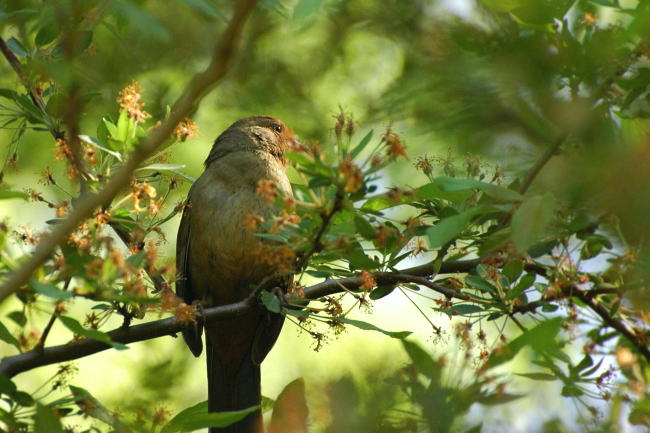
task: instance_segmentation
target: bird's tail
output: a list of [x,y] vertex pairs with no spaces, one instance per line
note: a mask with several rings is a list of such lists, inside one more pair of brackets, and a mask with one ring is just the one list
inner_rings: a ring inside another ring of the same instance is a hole
[[[210,338],[206,338],[208,386],[208,400],[209,412],[237,411],[261,405],[261,377],[259,364],[255,364],[250,356],[245,356],[237,373],[233,375],[228,374],[221,365]],[[263,433],[263,424],[261,408],[241,420],[229,426],[221,428],[210,428],[209,433]]]

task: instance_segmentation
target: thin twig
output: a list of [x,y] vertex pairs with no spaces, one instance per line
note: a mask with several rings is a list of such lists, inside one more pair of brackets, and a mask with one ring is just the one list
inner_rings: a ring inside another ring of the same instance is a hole
[[322,224],[313,241],[310,249],[305,254],[301,256],[296,267],[300,271],[312,255],[323,249],[322,239],[334,216],[337,212],[341,210],[341,204],[343,197],[342,192],[337,190],[332,208],[322,216]]
[[[48,336],[55,321],[59,315],[59,301],[55,305],[55,309],[50,318],[35,348],[36,350],[45,348],[45,343]],[[67,292],[72,278],[68,278],[66,281],[62,290]]]
[[535,179],[542,169],[548,162],[557,152],[561,146],[565,141],[567,137],[566,135],[561,135],[547,149],[541,157],[537,160],[535,164],[530,170],[519,188],[519,193],[523,195],[525,194]]
[[202,72],[195,75],[173,107],[167,120],[155,129],[140,143],[131,156],[111,177],[107,184],[98,193],[88,193],[81,197],[68,217],[54,228],[38,245],[29,259],[24,262],[22,266],[12,273],[0,288],[0,303],[27,282],[32,273],[46,261],[60,244],[97,208],[110,202],[120,190],[129,184],[133,171],[144,161],[157,150],[160,145],[170,136],[177,124],[187,116],[213,85],[220,81],[226,75],[235,54],[235,48],[240,38],[244,23],[256,4],[256,0],[242,0],[237,5],[229,26],[221,40],[217,45],[210,65]]
[[643,355],[646,360],[650,362],[650,349],[648,346],[648,342],[646,337],[637,335],[634,331],[630,329],[622,322],[612,317],[607,309],[600,303],[594,300],[593,296],[590,296],[589,291],[585,291],[576,287],[572,287],[569,289],[565,289],[565,291],[569,291],[569,294],[578,298],[587,305],[597,314],[601,317],[605,325],[614,329],[627,338],[636,348]]

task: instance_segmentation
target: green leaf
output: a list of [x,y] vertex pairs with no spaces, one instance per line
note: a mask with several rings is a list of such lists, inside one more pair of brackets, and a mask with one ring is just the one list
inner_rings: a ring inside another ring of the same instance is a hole
[[413,342],[403,339],[401,342],[409,357],[419,372],[431,379],[436,380],[440,380],[441,365],[432,358],[430,354],[425,351],[421,346]]
[[164,164],[160,163],[158,164],[153,164],[138,168],[136,171],[139,170],[143,170],[164,171],[169,171],[178,170],[186,167],[186,165],[184,164]]
[[49,408],[38,403],[36,407],[36,412],[34,416],[34,433],[63,433],[63,429],[60,418]]
[[521,398],[526,395],[520,394],[497,393],[499,392],[479,397],[476,402],[483,405],[490,406],[501,404],[509,403],[513,401]]
[[522,260],[514,260],[505,264],[502,270],[503,275],[507,277],[510,283],[514,283],[519,277],[523,271],[524,265]]
[[137,6],[136,4],[129,1],[121,0],[113,0],[111,5],[118,13],[127,18],[127,19],[134,28],[145,36],[153,37],[161,42],[168,42],[171,38],[170,34],[164,25],[153,15]]
[[562,388],[561,395],[567,397],[578,397],[583,395],[583,392],[577,385],[573,384],[567,384]]
[[632,408],[628,417],[629,424],[635,425],[650,426],[650,398],[646,392],[646,395],[637,401]]
[[482,423],[479,424],[474,426],[463,432],[465,433],[481,433],[482,427]]
[[110,149],[102,145],[96,138],[85,135],[78,135],[79,139],[95,147],[102,151],[107,153],[115,157],[118,161],[122,162],[122,154],[116,151]]
[[376,269],[382,266],[381,264],[373,260],[368,256],[360,249],[356,249],[349,253],[347,258],[349,262],[349,266],[350,270],[365,269]]
[[100,341],[110,345],[118,350],[124,350],[128,348],[126,345],[112,341],[106,333],[93,329],[84,328],[77,320],[68,316],[61,315],[57,318],[63,323],[63,325],[74,333],[84,337]]
[[117,135],[113,137],[115,139],[121,142],[126,143],[130,137],[129,132],[131,129],[132,120],[128,116],[127,112],[124,110],[120,112],[117,124]]
[[64,300],[72,298],[73,293],[69,291],[64,291],[51,284],[45,283],[40,282],[36,280],[31,280],[30,284],[36,293],[52,298],[59,300]]
[[17,325],[22,326],[26,325],[27,319],[25,315],[22,311],[17,310],[11,312],[7,314],[7,317],[14,321]]
[[15,38],[11,36],[6,42],[7,45],[16,56],[21,57],[26,57],[28,53],[24,46]]
[[342,323],[348,324],[363,330],[370,330],[379,332],[384,334],[393,338],[402,339],[407,337],[412,333],[409,331],[400,331],[396,332],[392,331],[387,331],[369,323],[357,320],[347,318],[343,317],[332,317],[327,319],[338,321]]
[[70,385],[69,388],[82,412],[86,415],[101,421],[116,429],[114,431],[132,431],[122,424],[99,400],[98,400],[88,391],[82,388]]
[[211,17],[216,18],[220,18],[224,20],[228,20],[225,16],[222,11],[213,4],[213,1],[207,0],[181,0],[181,2],[186,4],[197,11]]
[[18,341],[9,331],[1,321],[0,324],[0,340],[12,345],[18,349],[20,352],[20,345]]
[[388,295],[394,291],[396,287],[395,285],[380,285],[375,288],[375,289],[371,291],[369,297],[373,300],[377,300],[382,298]]
[[442,247],[446,244],[454,239],[464,231],[469,225],[473,217],[480,213],[485,212],[485,208],[473,208],[453,216],[445,218],[437,222],[436,225],[428,229],[427,232],[431,249],[437,249]]
[[534,196],[525,200],[522,204],[515,212],[512,219],[512,240],[515,245],[520,251],[524,252],[531,246],[540,239],[545,232],[554,215],[555,199],[551,193],[545,193],[547,194]]
[[30,197],[27,193],[19,191],[4,190],[0,190],[0,200],[3,199],[14,199],[16,198],[26,200]]
[[30,407],[34,405],[35,401],[31,395],[25,392],[21,391],[16,391],[13,396],[14,401],[21,406],[26,407]]
[[13,90],[8,89],[4,88],[0,88],[0,97],[3,97],[8,99],[12,101],[16,100],[18,97],[18,93]]
[[508,299],[514,299],[521,295],[525,290],[532,286],[535,281],[536,277],[534,274],[528,273],[523,276],[515,286],[507,292],[506,297]]
[[532,258],[536,258],[550,253],[555,246],[558,245],[558,240],[553,240],[537,243],[532,246],[528,249],[528,253]]
[[479,181],[474,179],[463,179],[444,176],[433,179],[432,183],[438,186],[441,190],[449,192],[458,191],[463,191],[477,189],[497,200],[502,201],[520,201],[524,198],[518,192],[493,184]]
[[483,278],[476,275],[469,275],[465,277],[465,281],[468,286],[475,289],[479,290],[483,292],[492,293],[497,293],[498,291],[496,287],[492,284]]
[[4,394],[10,396],[11,396],[17,391],[17,387],[16,386],[11,379],[6,376],[2,374],[0,374],[0,394]]
[[297,21],[304,21],[312,17],[322,7],[324,0],[300,0],[294,9],[293,19]]
[[558,380],[559,378],[553,375],[545,373],[515,373],[516,375],[528,378],[533,380],[540,381],[551,381]]
[[260,297],[265,307],[270,311],[274,313],[281,313],[281,303],[277,296],[270,292],[265,290],[261,292]]
[[165,425],[160,433],[176,433],[189,432],[203,428],[214,427],[226,427],[242,419],[249,414],[259,409],[259,405],[242,410],[229,412],[208,413],[208,402],[204,401],[180,412]]
[[41,47],[50,43],[58,36],[59,32],[58,26],[56,21],[51,21],[40,28],[34,39],[36,45]]
[[420,187],[415,190],[415,197],[420,200],[441,199],[456,203],[463,201],[471,197],[473,193],[470,189],[445,191],[437,183],[433,182],[428,184],[427,184]]
[[471,314],[485,311],[483,307],[473,304],[456,304],[451,307],[451,309],[454,313],[458,315],[469,315]]
[[109,138],[113,140],[119,141],[118,136],[118,130],[116,125],[108,119],[106,118],[102,118],[102,121],[103,125],[108,133]]
[[360,142],[350,153],[350,158],[354,160],[363,150],[371,140],[373,134],[373,130],[370,130],[363,138]]
[[276,242],[285,244],[289,241],[288,240],[282,236],[277,234],[267,233],[254,233],[254,236],[260,238],[265,239]]
[[290,152],[285,152],[284,155],[288,160],[293,162],[301,166],[306,167],[312,167],[316,164],[310,158],[305,155],[300,153]]
[[366,219],[359,215],[354,215],[354,224],[359,234],[368,240],[372,240],[376,238],[376,232],[374,228]]
[[523,347],[530,346],[538,353],[544,352],[553,348],[555,343],[555,338],[561,328],[563,319],[559,317],[544,321],[532,328],[526,331],[519,336],[511,341],[500,350],[493,352],[487,362],[487,366],[491,368],[504,363],[514,358]]

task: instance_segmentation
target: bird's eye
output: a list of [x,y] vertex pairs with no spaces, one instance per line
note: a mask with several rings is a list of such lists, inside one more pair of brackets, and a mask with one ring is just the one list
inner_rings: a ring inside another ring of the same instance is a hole
[[280,132],[282,132],[282,126],[279,124],[273,124],[272,127],[275,131],[279,133]]

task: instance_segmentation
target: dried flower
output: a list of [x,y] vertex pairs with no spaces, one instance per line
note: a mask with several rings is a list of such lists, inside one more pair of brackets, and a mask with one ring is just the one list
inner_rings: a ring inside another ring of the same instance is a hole
[[418,157],[414,165],[416,169],[421,170],[424,174],[429,175],[431,175],[433,170],[432,160],[426,155],[422,157]]
[[55,159],[61,161],[67,160],[71,160],[73,156],[72,151],[68,143],[65,139],[61,138],[57,138],[55,144],[55,150],[54,148],[55,155]]
[[143,110],[145,103],[140,102],[141,96],[141,89],[137,81],[133,81],[133,83],[120,91],[116,102],[120,105],[120,110],[126,112],[129,117],[140,123],[151,117],[150,114]]
[[141,202],[142,201],[150,200],[156,197],[156,191],[154,187],[149,184],[145,182],[139,183],[135,182],[132,187],[132,191],[131,195],[135,211],[140,212],[147,209],[148,205],[144,207],[140,206]]
[[89,163],[88,164],[92,166],[97,164],[98,163],[97,156],[97,150],[93,147],[89,145],[85,145],[83,149],[84,151],[83,155],[85,160]]
[[621,346],[617,348],[615,353],[618,364],[623,368],[627,368],[631,367],[635,365],[637,361],[636,354],[632,353],[630,349]]
[[408,158],[405,145],[399,135],[393,131],[391,127],[389,127],[382,138],[382,142],[386,143],[387,147],[386,153],[390,159],[395,160],[400,156],[402,156],[407,159]]
[[363,175],[361,171],[358,166],[353,163],[348,155],[345,160],[341,162],[339,169],[343,176],[346,182],[344,187],[344,191],[349,192],[355,192],[360,189],[363,185]]
[[57,183],[56,182],[53,177],[53,174],[50,167],[46,166],[40,174],[40,177],[38,183],[44,185],[54,185]]
[[592,26],[596,24],[597,23],[597,19],[592,13],[588,12],[587,12],[583,14],[582,23],[588,26]]
[[171,416],[171,412],[163,407],[155,408],[153,420],[153,424],[158,425],[165,423],[169,418]]
[[276,189],[275,182],[267,179],[260,179],[255,193],[265,198],[271,202],[275,200],[275,198],[279,197],[279,193]]
[[97,210],[94,215],[95,223],[97,226],[101,226],[108,223],[110,220],[110,214],[105,210]]
[[62,218],[66,216],[68,214],[70,207],[69,202],[64,200],[65,201],[63,201],[56,205],[56,215],[58,218]]
[[250,213],[246,213],[242,219],[241,224],[242,228],[249,231],[253,231],[257,229],[264,221],[263,217]]
[[360,289],[364,291],[368,291],[376,287],[377,283],[374,279],[372,275],[367,271],[362,271],[359,275],[359,279],[361,283],[360,285]]
[[199,135],[198,129],[194,121],[187,117],[185,117],[175,128],[173,132],[174,135],[179,141],[184,142],[187,138],[191,138],[195,137]]

